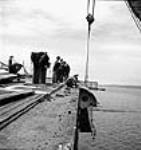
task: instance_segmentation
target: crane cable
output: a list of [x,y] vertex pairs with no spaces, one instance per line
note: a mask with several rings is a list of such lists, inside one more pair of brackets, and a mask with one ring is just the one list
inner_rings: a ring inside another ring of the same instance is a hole
[[[92,5],[90,0],[89,0],[87,2],[87,15],[86,19],[88,23],[88,29],[87,44],[87,51],[86,66],[85,78],[84,81],[86,86],[87,86],[88,76],[88,72],[89,58],[89,52],[90,38],[91,26],[94,21],[94,12],[95,4],[95,0],[92,0],[92,1]],[[90,6],[92,6],[91,10],[90,7]]]
[[[87,3],[87,16],[90,12],[90,4],[91,6],[90,0],[88,0]],[[94,17],[94,12],[95,4],[95,0],[92,0],[92,11],[91,13]]]
[[135,15],[130,7],[128,2],[125,0],[124,0],[126,5],[129,10],[130,14],[131,12],[131,17],[132,17],[140,33],[141,33],[141,24],[139,20]]
[[[91,26],[94,21],[94,12],[95,4],[95,0],[92,0],[92,4],[91,13],[90,11],[90,7],[91,5],[90,0],[88,0],[87,3],[87,15],[86,19],[88,23],[88,28],[87,43],[87,51],[86,66],[85,81],[85,86],[87,86],[88,79],[88,75],[89,61],[89,52],[90,40]],[[90,121],[92,132],[92,136],[94,140],[96,135],[96,131],[93,121],[93,112],[91,107],[90,112],[90,119],[91,117]]]

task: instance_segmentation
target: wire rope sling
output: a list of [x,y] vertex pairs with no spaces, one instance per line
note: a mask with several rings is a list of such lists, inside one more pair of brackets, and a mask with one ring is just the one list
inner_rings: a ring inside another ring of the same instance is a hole
[[88,23],[88,29],[87,44],[87,51],[86,66],[85,78],[84,81],[86,86],[87,86],[88,78],[88,71],[89,65],[88,67],[89,63],[89,52],[90,38],[91,26],[94,21],[94,12],[95,4],[95,0],[90,1],[92,0],[88,0],[87,3],[87,14],[86,19]]

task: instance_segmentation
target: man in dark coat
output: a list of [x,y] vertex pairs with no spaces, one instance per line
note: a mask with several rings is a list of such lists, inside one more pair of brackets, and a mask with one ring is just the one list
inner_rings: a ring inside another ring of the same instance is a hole
[[60,65],[57,72],[57,82],[62,83],[63,82],[63,78],[64,72],[63,74],[64,66],[63,67],[64,63],[63,59],[60,60]]
[[31,81],[35,84],[38,84],[39,83],[40,69],[39,61],[42,55],[44,55],[44,52],[32,52],[31,55],[31,59],[33,63],[33,81]]
[[10,56],[9,59],[8,63],[9,73],[10,73],[14,72],[12,70],[13,59],[13,56]]
[[63,70],[63,75],[64,73],[63,77],[64,75],[64,80],[67,80],[69,76],[70,70],[70,66],[65,62],[64,61]]
[[41,57],[39,61],[40,72],[39,79],[39,83],[44,84],[46,83],[46,76],[47,68],[51,67],[50,66],[49,57],[47,54],[47,52],[45,52]]
[[57,56],[56,59],[53,69],[53,74],[52,81],[53,83],[57,83],[58,77],[58,70],[60,66],[60,56]]

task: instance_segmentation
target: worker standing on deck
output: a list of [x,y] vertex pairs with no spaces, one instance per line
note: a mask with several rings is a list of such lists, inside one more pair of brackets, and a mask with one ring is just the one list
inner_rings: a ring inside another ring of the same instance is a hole
[[60,56],[57,56],[56,59],[53,69],[53,74],[52,81],[53,83],[57,83],[58,77],[58,70],[60,66],[60,58],[61,60]]
[[39,80],[40,70],[39,61],[41,57],[41,56],[45,53],[41,52],[36,53],[38,52],[32,52],[31,55],[31,59],[33,63],[33,82],[32,80],[33,84],[39,84]]
[[13,56],[10,56],[9,58],[8,65],[9,73],[10,73],[14,72],[12,70],[13,59]]
[[63,81],[63,59],[60,59],[60,65],[57,72],[57,82],[62,83]]
[[39,62],[39,67],[40,71],[39,78],[39,83],[44,84],[46,83],[46,76],[47,68],[51,67],[50,66],[49,57],[47,54],[47,52],[46,52],[40,57]]
[[63,78],[65,82],[67,79],[68,79],[70,71],[70,67],[64,60],[63,67]]
[[31,57],[31,59],[33,63],[33,83],[36,84],[45,84],[46,76],[47,67],[48,69],[50,66],[49,57],[47,53],[48,52],[37,52],[39,53],[32,52]]

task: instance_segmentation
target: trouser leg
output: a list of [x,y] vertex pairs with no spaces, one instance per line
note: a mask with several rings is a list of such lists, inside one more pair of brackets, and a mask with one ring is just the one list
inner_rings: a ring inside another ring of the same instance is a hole
[[32,83],[34,84],[38,84],[39,82],[39,73],[40,71],[38,66],[34,65],[33,68],[33,78]]
[[47,72],[46,68],[42,67],[44,68],[40,68],[40,82],[41,84],[45,84],[46,82],[46,70]]

